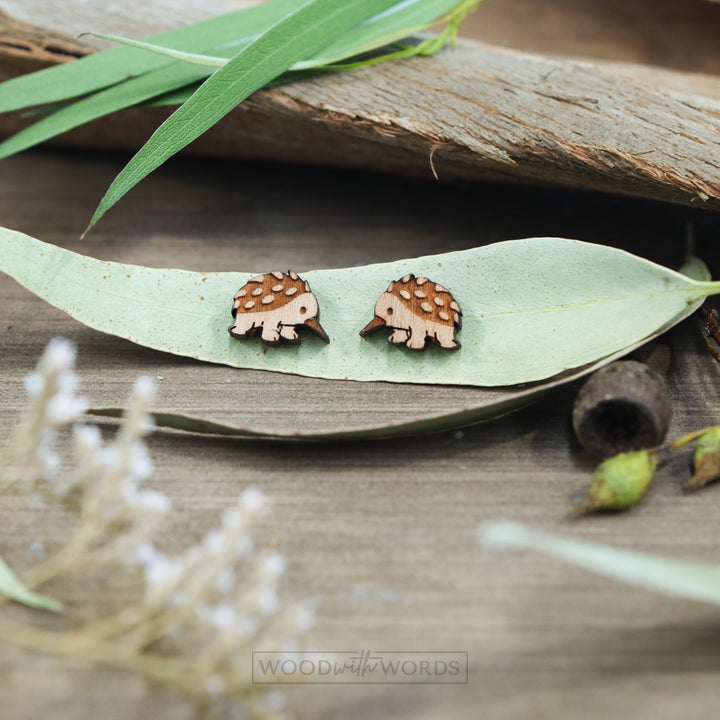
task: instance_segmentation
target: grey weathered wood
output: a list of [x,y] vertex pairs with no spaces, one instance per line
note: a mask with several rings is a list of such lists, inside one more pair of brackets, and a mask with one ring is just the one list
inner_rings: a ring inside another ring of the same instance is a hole
[[[621,72],[585,62],[534,55],[467,41],[430,59],[414,59],[311,80],[255,94],[193,145],[191,152],[368,169],[430,179],[435,172],[441,180],[472,179],[550,184],[617,192],[710,207],[720,207],[720,112],[708,93],[719,95],[715,78],[686,78],[693,90],[678,93],[679,76],[674,74],[668,88],[662,85],[668,73],[635,73],[630,67]],[[167,110],[131,110],[94,123],[59,140],[64,144],[135,149],[167,114]],[[27,121],[16,116],[0,118],[0,134],[7,134]],[[142,3],[133,18],[138,27],[144,27]],[[122,31],[122,20],[110,15],[105,22]],[[156,14],[150,13],[147,26],[157,29]],[[185,9],[190,14],[200,13],[193,4]]]
[[[720,486],[685,497],[678,486],[690,473],[682,460],[663,470],[643,503],[630,514],[569,522],[565,513],[586,491],[593,464],[569,434],[572,387],[539,404],[460,434],[377,442],[307,445],[259,443],[158,432],[149,441],[156,470],[150,485],[170,495],[174,511],[159,543],[171,552],[199,539],[246,486],[257,485],[273,499],[272,513],[261,524],[258,543],[286,554],[289,567],[284,593],[318,598],[318,625],[307,638],[307,649],[469,650],[471,665],[468,686],[343,685],[288,688],[289,702],[300,718],[504,720],[539,716],[575,720],[579,712],[588,720],[711,717],[716,709],[720,646],[717,637],[718,609],[625,587],[530,553],[491,554],[476,548],[472,535],[480,521],[503,517],[572,536],[680,558],[720,562],[716,533]],[[0,164],[0,213],[3,224],[96,257],[149,265],[214,270],[236,267],[339,267],[477,245],[486,241],[546,232],[617,244],[671,265],[681,260],[685,220],[695,218],[698,252],[715,263],[719,220],[681,208],[624,200],[506,188],[453,188],[331,171],[179,159],[163,167],[83,241],[78,238],[103,188],[122,160],[110,154],[33,151]],[[364,384],[326,381],[211,366],[145,349],[85,328],[0,275],[0,444],[25,401],[22,380],[51,336],[63,335],[77,342],[81,390],[94,400],[121,404],[137,375],[161,376],[158,401],[195,413],[222,411],[228,404],[247,407],[248,421],[259,422],[268,411],[290,411],[295,421],[329,425],[406,417],[421,408],[461,407],[468,389],[382,385],[369,395]],[[0,644],[2,717],[11,720],[73,720],[102,711],[109,718],[147,717],[189,720],[190,712],[179,698],[128,674],[26,652]],[[720,372],[708,356],[692,319],[666,337],[672,352],[668,374],[674,405],[673,435],[718,420]],[[29,543],[40,538],[50,550],[68,534],[74,515],[55,504],[40,509],[11,493],[1,497],[0,555],[21,571],[34,561]],[[141,590],[122,574],[101,573],[45,588],[71,603],[76,623],[130,601]],[[22,608],[3,606],[2,617],[56,623]]]

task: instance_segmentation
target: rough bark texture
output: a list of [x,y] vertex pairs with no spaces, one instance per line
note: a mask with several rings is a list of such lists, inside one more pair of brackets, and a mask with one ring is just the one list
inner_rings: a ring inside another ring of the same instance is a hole
[[[713,207],[720,207],[720,101],[720,84],[715,77],[615,64],[605,67],[575,60],[536,55],[463,40],[455,50],[448,50],[431,59],[414,59],[315,79],[255,94],[190,147],[196,153],[352,167],[430,178],[434,172],[442,180],[498,180],[588,188]],[[167,114],[167,109],[129,110],[80,128],[58,140],[59,144],[136,149]],[[41,30],[20,28],[6,22],[4,37],[23,32],[30,50],[22,51],[23,42],[13,43],[0,68],[6,76],[23,71],[40,61],[56,58],[55,47],[63,47],[64,37],[46,38]],[[211,8],[185,4],[182,13],[160,19],[143,5],[136,10],[134,35],[142,35],[178,21],[210,14]],[[121,33],[134,2],[103,18],[103,25]],[[0,134],[7,135],[28,121],[16,116],[0,117]],[[89,5],[84,23],[99,23],[95,6]],[[48,2],[43,24],[48,26],[56,3]],[[81,20],[65,16],[63,30]],[[68,45],[68,55],[79,53],[77,43]],[[703,9],[716,10],[710,3],[700,3]]]

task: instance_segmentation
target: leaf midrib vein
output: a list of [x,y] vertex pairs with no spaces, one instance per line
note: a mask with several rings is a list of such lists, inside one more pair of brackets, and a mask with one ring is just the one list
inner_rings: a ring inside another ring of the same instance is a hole
[[[589,301],[545,307],[532,308],[513,310],[484,314],[463,314],[463,320],[486,320],[491,318],[566,310],[570,310],[592,305],[606,305],[611,303],[687,294],[690,304],[708,295],[699,288],[689,287],[618,297],[595,299]],[[48,274],[58,279],[86,290],[94,290],[108,297],[118,299],[138,305],[153,308],[159,311],[192,316],[221,319],[226,316],[205,312],[197,312],[184,307],[179,308],[166,305],[159,305],[131,296],[110,292],[99,287],[84,284],[80,281],[57,270],[53,271],[49,267],[40,265]],[[324,323],[338,325],[354,323],[358,321],[355,317],[344,320],[324,317]],[[694,288],[700,294],[696,296],[690,296]],[[358,318],[364,317],[366,313],[362,313]],[[157,270],[152,267],[148,270]]]

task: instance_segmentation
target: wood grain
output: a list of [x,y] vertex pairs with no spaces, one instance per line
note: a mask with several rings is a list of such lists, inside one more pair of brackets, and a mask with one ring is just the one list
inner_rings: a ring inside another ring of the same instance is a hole
[[[259,542],[285,553],[289,564],[286,589],[293,596],[318,598],[318,624],[308,637],[308,649],[468,650],[471,661],[467,686],[344,685],[288,688],[287,695],[300,720],[323,718],[463,720],[535,717],[646,720],[712,716],[716,709],[720,648],[717,609],[624,587],[529,553],[490,554],[476,548],[472,537],[478,522],[502,517],[585,539],[683,558],[720,562],[715,530],[720,501],[718,486],[686,497],[679,486],[691,474],[683,460],[662,471],[644,502],[633,513],[569,522],[566,511],[585,494],[594,463],[571,437],[569,421],[574,388],[566,388],[538,405],[461,433],[379,442],[302,445],[248,442],[159,431],[149,440],[156,471],[151,485],[171,495],[174,513],[159,543],[170,552],[199,539],[246,486],[257,485],[273,499],[272,514],[260,525]],[[488,186],[452,188],[367,174],[183,158],[168,163],[84,241],[78,238],[101,191],[118,167],[119,157],[94,153],[33,151],[0,164],[0,210],[4,224],[84,253],[125,262],[206,270],[246,267],[337,267],[457,249],[512,237],[552,234],[617,245],[672,266],[681,262],[687,223],[695,229],[696,251],[720,271],[717,244],[720,222],[715,215],[681,207],[595,195]],[[405,417],[420,408],[460,407],[468,389],[394,385],[333,382],[216,367],[154,352],[80,326],[4,277],[0,277],[0,443],[25,402],[22,380],[51,336],[63,335],[77,342],[82,389],[94,402],[121,403],[139,373],[158,377],[160,398],[195,414],[242,406],[254,421],[269,412],[288,412],[295,421],[331,427],[356,419],[371,421]],[[107,717],[190,718],[182,699],[124,673],[58,661],[3,645],[0,649],[0,695],[7,720],[73,720],[102,710]],[[707,354],[699,325],[691,319],[666,337],[667,373],[674,405],[673,436],[718,420],[720,370]],[[34,508],[22,497],[3,496],[0,553],[20,571],[34,561],[30,541],[41,538],[50,550],[67,534],[74,516],[60,507]],[[133,596],[139,588],[121,575],[102,574],[74,582],[56,582],[46,590],[68,600],[82,617],[95,617]],[[24,608],[3,608],[15,619],[28,617]]]
[[[460,93],[449,101],[420,60],[402,70],[326,79],[258,95],[191,151],[222,155],[221,160],[174,159],[142,184],[83,241],[79,237],[104,189],[125,161],[123,156],[93,152],[33,151],[0,163],[0,216],[11,227],[97,258],[194,269],[341,267],[423,255],[524,236],[557,235],[616,245],[670,266],[681,264],[687,230],[717,277],[719,218],[695,208],[576,192],[578,186],[655,195],[714,207],[716,195],[692,184],[690,169],[706,168],[699,177],[715,192],[717,93],[717,5],[703,0],[648,2],[490,0],[474,21],[476,37],[515,48],[622,61],[609,69],[474,45],[442,56],[442,67],[464,78]],[[381,442],[304,445],[247,442],[158,431],[149,442],[156,468],[153,485],[171,495],[174,511],[160,544],[171,552],[199,539],[246,486],[257,485],[275,501],[258,539],[288,557],[287,593],[318,598],[318,624],[307,639],[309,649],[468,650],[471,665],[467,686],[344,685],[287,689],[299,719],[501,720],[534,717],[642,720],[715,715],[720,639],[717,609],[620,586],[532,554],[486,554],[475,547],[472,535],[481,520],[506,518],[585,539],[688,559],[720,562],[715,531],[720,499],[717,486],[687,497],[679,488],[691,473],[682,460],[663,470],[645,501],[630,514],[570,522],[565,512],[586,493],[593,464],[569,433],[572,386],[516,414],[454,434]],[[422,411],[461,408],[473,389],[333,382],[210,366],[158,353],[84,328],[2,276],[0,282],[0,443],[25,402],[22,381],[50,337],[62,334],[78,343],[82,390],[97,404],[120,405],[139,373],[159,378],[159,402],[221,418],[229,404],[245,408],[251,422],[270,412],[286,413],[288,426],[329,427],[397,419]],[[68,720],[95,715],[183,720],[192,716],[180,697],[126,674],[0,646],[2,715],[9,720]],[[33,25],[57,28],[26,52],[0,54],[0,72],[19,72],[49,61],[40,51],[88,29],[88,18],[106,18],[105,30],[132,32],[134,15],[157,29],[235,4],[230,0],[153,4],[125,3],[4,0],[2,9]],[[718,421],[720,372],[707,353],[699,324],[691,319],[663,338],[673,405],[672,436]],[[73,519],[63,508],[32,508],[23,497],[3,496],[0,554],[20,571],[34,561],[30,541],[41,538],[50,550],[66,536]],[[103,574],[46,588],[92,618],[133,597],[139,588],[119,575]],[[131,110],[64,140],[77,146],[133,149],[162,115]],[[232,162],[232,156],[369,168],[423,178],[429,182],[338,170]],[[565,192],[489,184],[448,186],[446,179],[495,178],[567,185]],[[453,136],[439,147],[431,106],[439,100]],[[408,109],[395,82],[406,82],[423,103]],[[632,161],[607,153],[606,146],[628,152]],[[10,617],[27,618],[24,608],[8,607]],[[431,149],[441,183],[431,181]],[[536,130],[540,120],[560,138]],[[659,148],[646,155],[643,138]]]
[[457,350],[461,347],[455,336],[461,324],[461,309],[448,289],[425,277],[417,277],[411,272],[396,281],[391,282],[386,292],[382,294],[376,303],[374,317],[359,333],[363,337],[387,327],[393,331],[388,338],[389,343],[400,345],[416,350],[424,350],[432,342],[446,349]]
[[232,311],[235,321],[229,328],[230,335],[238,339],[244,339],[259,333],[266,345],[275,346],[282,343],[299,344],[302,340],[296,331],[300,328],[310,330],[327,343],[331,340],[318,322],[319,310],[317,298],[310,290],[310,286],[293,271],[275,271],[254,277],[235,294]]

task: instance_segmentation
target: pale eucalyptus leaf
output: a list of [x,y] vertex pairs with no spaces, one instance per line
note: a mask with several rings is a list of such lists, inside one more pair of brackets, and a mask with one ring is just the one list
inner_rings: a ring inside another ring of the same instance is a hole
[[[205,273],[173,269],[159,269],[102,261],[53,246],[12,230],[0,229],[0,269],[41,297],[90,327],[163,351],[230,366],[284,372],[331,379],[484,386],[502,386],[541,381],[618,353],[644,340],[696,309],[707,295],[720,292],[720,283],[697,281],[616,248],[557,238],[532,238],[498,243],[463,251],[338,270],[319,270],[303,273],[319,301],[322,324],[332,341],[328,344],[307,335],[302,344],[267,348],[256,338],[238,342],[227,333],[234,293],[255,274],[277,268],[256,268],[254,272]],[[362,339],[358,332],[372,319],[375,302],[390,282],[411,271],[449,287],[462,309],[461,349],[452,353],[434,345],[421,353],[389,344],[382,332]]]
[[54,612],[60,612],[63,608],[62,603],[52,598],[32,591],[23,584],[1,557],[0,560],[0,594],[28,606]]
[[[470,425],[510,412],[634,349],[694,312],[705,295],[719,291],[702,262],[693,260],[683,268],[697,281],[614,248],[558,238],[536,238],[505,242],[459,252],[341,270],[302,272],[320,301],[322,323],[332,339],[329,346],[308,335],[299,346],[264,347],[258,338],[236,341],[227,332],[234,292],[256,273],[206,273],[144,267],[108,262],[77,254],[11,230],[0,228],[0,268],[34,293],[90,327],[162,351],[225,365],[335,379],[478,386],[462,406],[434,414],[417,407],[400,421],[345,425],[329,429],[277,426],[269,416],[266,424],[248,423],[240,406],[236,415],[213,418],[163,408],[154,415],[159,425],[193,432],[237,436],[324,440],[384,437],[432,432]],[[449,352],[433,346],[423,353],[389,345],[382,333],[364,340],[357,333],[372,317],[376,298],[389,283],[411,270],[450,287],[464,311],[460,351]],[[122,407],[94,408],[97,415],[120,416]]]
[[534,530],[514,522],[493,522],[482,525],[478,531],[478,540],[484,547],[495,550],[512,549],[527,549],[555,557],[600,575],[634,585],[658,591],[670,595],[720,605],[720,564],[700,563],[672,559],[579,540]]

